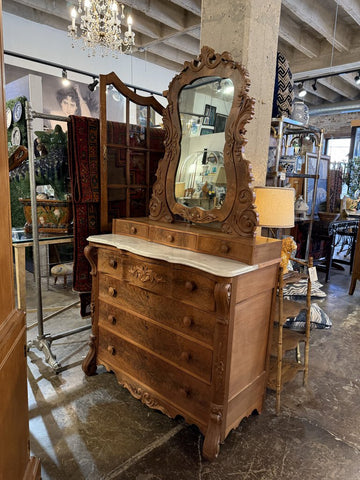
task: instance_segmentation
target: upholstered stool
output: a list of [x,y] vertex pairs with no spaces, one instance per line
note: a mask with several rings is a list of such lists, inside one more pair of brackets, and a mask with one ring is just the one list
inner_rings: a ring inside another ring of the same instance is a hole
[[73,263],[68,263],[66,264],[60,264],[56,265],[51,268],[51,275],[54,276],[54,281],[55,285],[57,283],[57,279],[60,275],[64,277],[64,288],[66,288],[67,284],[67,276],[72,274],[73,272]]

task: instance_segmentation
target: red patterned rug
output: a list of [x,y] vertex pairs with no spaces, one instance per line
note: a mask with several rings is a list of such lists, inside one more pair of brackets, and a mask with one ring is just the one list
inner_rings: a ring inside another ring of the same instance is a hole
[[84,254],[84,249],[88,242],[86,240],[88,236],[100,233],[100,178],[99,159],[100,155],[99,142],[99,119],[71,116],[68,131],[69,165],[72,192],[74,216],[74,265],[73,288],[80,293],[91,291],[91,285],[90,266]]
[[[74,230],[74,261],[73,284],[74,290],[80,293],[81,307],[81,316],[87,315],[89,310],[91,286],[90,266],[84,254],[84,250],[89,236],[107,232],[100,232],[100,126],[98,119],[76,116],[71,116],[68,128],[68,152],[73,204]],[[164,154],[164,129],[150,128],[149,145],[146,140],[145,129],[137,125],[128,125],[129,141],[126,140],[127,129],[126,124],[114,122],[108,122],[107,126],[108,156],[108,169],[117,179],[122,178],[118,183],[124,183],[129,190],[129,201],[122,199],[108,199],[108,211],[111,218],[144,216],[148,215],[148,208],[151,191],[146,192],[142,185],[146,184],[148,174],[150,188],[153,184],[158,163]],[[129,147],[133,147],[129,155],[130,162],[129,167],[131,174],[127,180],[126,155]],[[150,153],[147,158],[146,150]]]

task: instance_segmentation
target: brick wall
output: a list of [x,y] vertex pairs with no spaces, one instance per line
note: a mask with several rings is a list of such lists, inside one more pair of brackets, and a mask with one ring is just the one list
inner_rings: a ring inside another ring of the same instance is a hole
[[360,112],[356,112],[352,113],[339,114],[317,115],[315,116],[311,115],[309,123],[314,126],[324,129],[325,138],[333,138],[350,137],[351,131],[351,120],[356,120],[360,119]]

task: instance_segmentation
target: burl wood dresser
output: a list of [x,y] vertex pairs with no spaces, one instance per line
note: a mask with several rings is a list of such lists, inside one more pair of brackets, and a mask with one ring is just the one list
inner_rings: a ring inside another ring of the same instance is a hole
[[278,262],[252,266],[231,260],[174,248],[124,236],[111,234],[90,237],[86,253],[92,266],[93,282],[93,331],[91,348],[83,367],[87,374],[94,374],[99,363],[116,374],[118,381],[128,389],[132,395],[152,408],[158,409],[172,417],[182,415],[188,423],[196,424],[205,436],[202,455],[212,460],[218,453],[219,444],[240,421],[255,410],[261,411],[265,394],[271,305]]

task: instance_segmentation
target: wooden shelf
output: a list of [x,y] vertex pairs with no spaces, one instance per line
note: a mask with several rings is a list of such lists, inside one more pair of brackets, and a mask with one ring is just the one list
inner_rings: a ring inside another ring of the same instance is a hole
[[[288,329],[283,329],[282,340],[282,346],[283,354],[288,351],[295,350],[300,342],[306,342],[305,333],[300,331],[296,331]],[[274,327],[271,348],[271,356],[277,357],[278,345],[278,325],[274,325]]]
[[290,284],[296,283],[300,281],[300,280],[307,279],[307,274],[302,273],[297,271],[289,271],[288,273],[283,276],[283,284],[284,286]]
[[284,299],[283,302],[283,314],[281,320],[279,317],[279,300],[277,297],[276,301],[275,310],[275,316],[276,322],[280,320],[282,325],[286,320],[288,318],[297,316],[300,311],[306,307],[307,306],[303,303]]
[[[282,361],[281,388],[285,385],[284,384],[292,380],[296,376],[298,372],[304,371],[304,365],[300,364],[295,361],[292,361],[287,359],[283,359]],[[267,387],[272,390],[276,391],[277,371],[277,359],[271,356],[270,361],[270,366]]]

